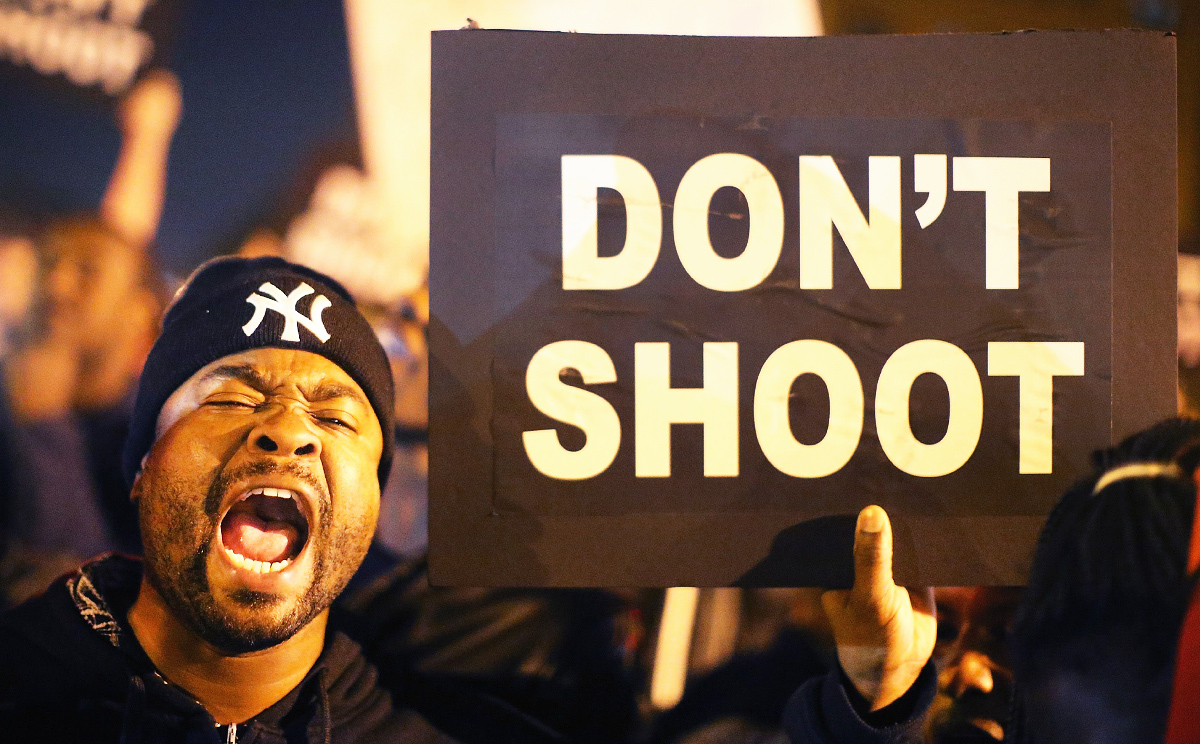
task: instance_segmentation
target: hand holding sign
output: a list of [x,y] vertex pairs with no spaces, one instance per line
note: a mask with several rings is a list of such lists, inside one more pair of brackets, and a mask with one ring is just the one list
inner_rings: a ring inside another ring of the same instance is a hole
[[840,665],[861,695],[870,702],[872,711],[879,710],[898,699],[911,687],[930,658],[935,644],[937,630],[932,589],[908,590],[895,585],[892,575],[892,534],[890,522],[884,510],[877,506],[868,506],[859,513],[854,540],[854,586],[849,590],[829,591],[822,595],[822,604],[833,628]]

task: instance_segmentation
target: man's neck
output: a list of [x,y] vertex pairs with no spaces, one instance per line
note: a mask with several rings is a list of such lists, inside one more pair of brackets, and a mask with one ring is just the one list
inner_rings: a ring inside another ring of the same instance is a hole
[[324,612],[286,641],[264,650],[238,655],[228,655],[198,636],[176,619],[155,589],[143,578],[138,596],[128,615],[129,623],[136,638],[162,675],[194,696],[220,724],[244,721],[262,712],[284,697],[300,683],[315,663],[323,648],[328,612]]

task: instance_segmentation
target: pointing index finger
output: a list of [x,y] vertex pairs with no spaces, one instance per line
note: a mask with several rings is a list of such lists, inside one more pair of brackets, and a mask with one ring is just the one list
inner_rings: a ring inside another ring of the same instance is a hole
[[854,556],[855,562],[853,594],[858,601],[877,606],[887,601],[894,587],[892,568],[892,533],[889,519],[885,511],[877,505],[869,505],[858,514],[854,544]]

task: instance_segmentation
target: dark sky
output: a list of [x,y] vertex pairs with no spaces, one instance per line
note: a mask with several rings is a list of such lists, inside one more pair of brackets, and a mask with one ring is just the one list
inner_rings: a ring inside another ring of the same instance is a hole
[[[204,259],[229,246],[241,232],[274,210],[317,149],[334,142],[354,141],[353,95],[343,10],[339,0],[255,0],[251,2],[189,2],[181,6],[168,60],[184,86],[184,115],[172,147],[166,201],[158,241],[159,256],[166,270],[183,275]],[[97,208],[120,144],[112,113],[98,104],[8,81],[0,83],[0,201],[56,211],[88,210]]]

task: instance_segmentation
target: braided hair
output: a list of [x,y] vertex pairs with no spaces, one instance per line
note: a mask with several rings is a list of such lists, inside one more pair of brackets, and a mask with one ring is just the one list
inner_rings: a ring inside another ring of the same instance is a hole
[[1176,645],[1191,586],[1186,567],[1196,496],[1193,474],[1200,460],[1200,421],[1172,418],[1132,436],[1115,447],[1093,453],[1093,472],[1067,491],[1049,515],[1038,542],[1028,584],[1012,631],[1012,656],[1016,681],[1009,739],[1016,742],[1088,741],[1087,730],[1106,731],[1106,741],[1161,741],[1165,731]]

